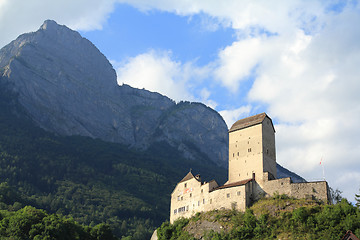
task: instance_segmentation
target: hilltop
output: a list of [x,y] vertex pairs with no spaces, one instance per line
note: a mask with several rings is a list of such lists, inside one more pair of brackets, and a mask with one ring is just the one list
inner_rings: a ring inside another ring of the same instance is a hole
[[161,227],[157,229],[158,239],[214,239],[218,240],[243,239],[329,239],[339,240],[349,229],[358,236],[360,235],[360,210],[344,199],[340,203],[333,205],[326,205],[320,202],[314,200],[296,199],[291,199],[284,195],[278,195],[272,198],[262,199],[249,208],[244,212],[240,212],[233,210],[216,210],[202,213],[198,213],[193,217],[189,219],[182,218],[176,221],[172,225],[167,222],[163,223]]

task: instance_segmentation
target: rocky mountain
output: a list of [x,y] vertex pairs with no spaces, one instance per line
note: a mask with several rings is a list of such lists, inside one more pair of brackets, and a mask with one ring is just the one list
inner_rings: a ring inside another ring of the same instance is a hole
[[[27,114],[37,125],[46,130],[64,136],[79,135],[127,145],[144,150],[155,144],[167,143],[176,148],[188,159],[199,160],[205,160],[209,159],[219,166],[227,167],[228,159],[228,129],[222,117],[214,110],[200,103],[183,102],[177,103],[163,95],[142,89],[133,88],[127,85],[118,86],[115,71],[110,63],[102,53],[89,41],[77,32],[48,19],[36,32],[23,34],[0,50],[0,82],[8,84],[13,92],[17,94],[19,103],[23,106]],[[278,165],[278,177],[292,176],[293,181],[306,181],[297,175]]]
[[1,82],[10,83],[11,90],[17,93],[19,102],[26,110],[31,119],[44,129],[62,135],[80,135],[128,145],[135,148],[146,149],[153,144],[165,142],[182,151],[187,158],[192,159],[207,158],[221,166],[227,166],[227,148],[228,142],[227,127],[221,116],[215,111],[202,104],[186,102],[176,103],[167,97],[149,91],[133,88],[127,85],[118,86],[115,70],[103,54],[89,41],[76,32],[51,20],[46,20],[38,31],[22,35],[0,50],[0,72]]

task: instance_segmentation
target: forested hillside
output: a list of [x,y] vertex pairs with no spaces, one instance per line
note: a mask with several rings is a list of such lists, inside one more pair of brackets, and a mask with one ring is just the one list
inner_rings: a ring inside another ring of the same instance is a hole
[[199,213],[190,219],[180,219],[171,224],[166,222],[157,230],[158,234],[159,240],[180,239],[186,240],[193,239],[220,240],[243,239],[304,239],[302,240],[317,239],[338,240],[342,238],[349,229],[356,235],[360,237],[360,210],[345,199],[334,205],[325,205],[319,202],[312,200],[298,199],[291,199],[284,195],[278,195],[273,198],[261,200],[255,204],[244,213],[233,210],[226,210],[212,211],[204,213]]
[[184,159],[176,149],[165,145],[154,145],[145,152],[140,152],[129,150],[128,146],[79,136],[63,137],[49,133],[35,126],[26,116],[12,93],[6,90],[6,86],[1,85],[0,93],[0,181],[8,184],[21,198],[12,203],[14,210],[30,205],[43,209],[51,213],[56,213],[73,218],[80,223],[92,226],[102,223],[108,223],[118,237],[130,236],[134,239],[145,239],[149,238],[154,228],[160,225],[164,220],[168,218],[170,194],[177,182],[192,168],[216,179],[224,181],[226,177],[226,170],[218,167],[214,163],[208,162],[196,162]]

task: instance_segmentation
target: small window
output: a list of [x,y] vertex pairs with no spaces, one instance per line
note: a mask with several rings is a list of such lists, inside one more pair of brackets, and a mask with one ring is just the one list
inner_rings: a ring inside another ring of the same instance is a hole
[[249,147],[248,152],[251,152],[251,148],[250,149]]
[[186,206],[186,211],[190,210],[189,209],[189,206]]
[[210,199],[210,204],[212,204],[212,199]]
[[205,204],[205,199],[203,199],[203,204]]
[[239,192],[238,190],[237,195],[240,196],[241,194],[240,190]]
[[192,193],[190,193],[190,197],[192,197]]
[[198,201],[198,206],[200,206],[200,201]]
[[185,189],[187,187],[187,183],[185,183],[184,185]]
[[175,209],[174,212],[174,214],[177,214],[177,209]]
[[201,189],[201,193],[203,193],[203,189]]
[[181,195],[181,200],[182,202],[183,198]]
[[233,153],[233,158],[235,155],[235,153]]
[[230,193],[227,193],[227,198],[230,198]]
[[239,152],[237,152],[237,156],[239,156]]
[[269,154],[269,149],[268,150],[267,148],[266,153]]

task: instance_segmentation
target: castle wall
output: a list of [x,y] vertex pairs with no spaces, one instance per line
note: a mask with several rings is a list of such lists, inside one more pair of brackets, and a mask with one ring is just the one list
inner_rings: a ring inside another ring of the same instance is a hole
[[325,203],[328,203],[330,199],[329,196],[329,190],[328,185],[326,181],[319,181],[317,182],[297,183],[292,183],[291,186],[291,196],[297,198],[308,198],[321,200]]
[[[283,178],[281,179],[272,180],[268,181],[264,181],[262,185],[260,190],[255,193],[258,199],[264,196],[267,197],[272,196],[276,193],[280,194],[286,194],[287,196],[299,199],[304,198],[316,199],[321,200],[325,203],[328,203],[329,197],[327,181],[312,182],[300,183],[292,183],[290,178]],[[262,194],[261,190],[263,190]]]
[[276,193],[281,194],[279,195],[285,194],[289,196],[291,195],[291,181],[290,177],[286,178],[285,178],[267,181],[267,180],[264,181],[262,185],[263,194],[259,196],[258,194],[258,198],[265,196],[265,197],[269,197],[274,195],[274,193]]
[[182,182],[178,184],[172,194],[170,212],[170,222],[172,223],[177,219],[181,217],[188,218],[199,212],[209,211],[217,209],[235,209],[241,211],[245,211],[245,208],[249,205],[251,201],[249,193],[252,191],[250,183],[244,185],[220,189],[213,190],[217,185],[215,181],[203,184],[195,179],[192,179],[185,182]]

